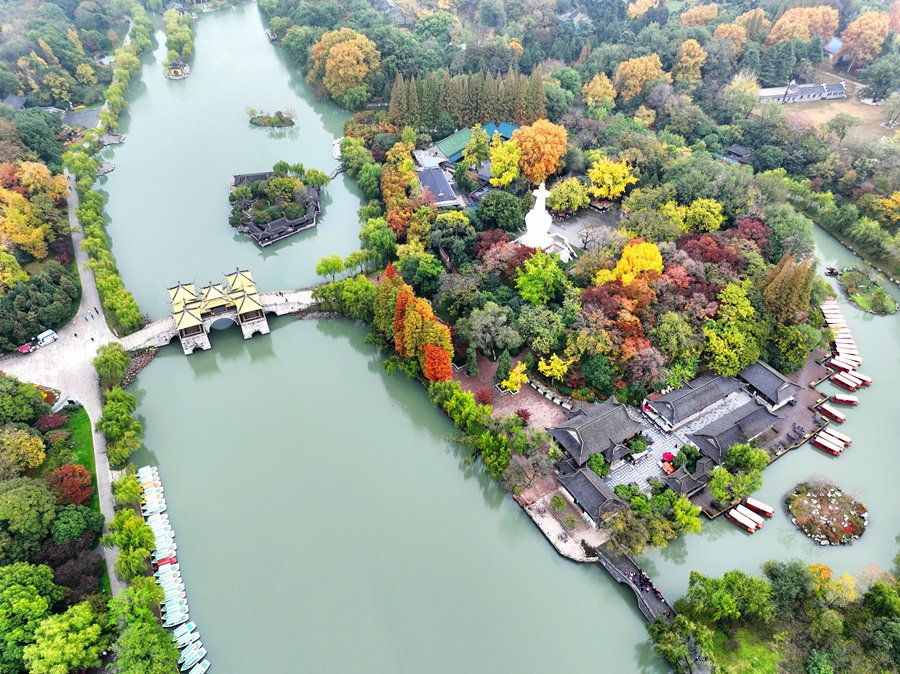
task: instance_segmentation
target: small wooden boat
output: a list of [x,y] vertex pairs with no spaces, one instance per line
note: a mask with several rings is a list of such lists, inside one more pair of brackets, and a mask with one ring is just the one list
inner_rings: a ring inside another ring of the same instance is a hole
[[190,670],[189,674],[204,674],[208,670],[211,665],[210,660],[203,660],[203,661]]
[[176,627],[188,621],[190,617],[186,614],[174,617],[170,620],[165,620],[162,627],[169,628]]
[[182,651],[178,660],[179,664],[184,662],[192,657],[194,654],[196,652],[202,648],[202,641],[195,641]]
[[833,356],[829,362],[829,366],[835,369],[845,372],[851,372],[856,369],[854,364],[839,357]]
[[832,266],[828,266],[827,268],[826,266],[825,272],[824,272],[826,276],[838,276],[840,272],[838,269]]
[[194,654],[181,665],[181,671],[186,671],[190,669],[195,665],[207,655],[207,651],[205,648],[201,648],[193,653]]
[[774,508],[756,499],[747,496],[744,500],[744,505],[748,508],[759,514],[770,518],[774,516]]
[[839,423],[843,423],[847,420],[844,414],[832,408],[826,404],[821,404],[819,409],[824,415],[835,421]]
[[872,379],[868,376],[855,371],[852,374],[852,376],[861,381],[863,386],[870,386],[872,383]]
[[840,440],[847,446],[851,445],[852,440],[849,436],[838,431],[830,427],[822,429],[830,435]]
[[153,565],[158,568],[160,565],[167,564],[177,564],[177,557],[173,556],[162,558],[153,562]]
[[856,396],[844,394],[834,394],[831,398],[833,403],[844,405],[854,406],[858,405],[858,399]]
[[175,641],[182,636],[186,634],[191,632],[196,629],[196,624],[193,622],[191,622],[180,626],[173,631],[173,641]]
[[160,565],[154,575],[158,577],[174,571],[180,571],[180,565],[176,564],[167,564],[165,565]]
[[195,642],[199,640],[200,636],[198,632],[191,632],[186,634],[179,639],[175,642],[177,648],[184,648]]
[[820,433],[823,437],[829,440],[833,440],[837,444],[845,447],[850,444],[846,442],[841,438],[836,436],[831,431],[827,429],[823,429]]
[[725,512],[725,516],[734,523],[740,527],[751,533],[755,532],[757,528],[755,523],[733,508]]
[[857,391],[861,384],[860,380],[851,379],[844,373],[838,373],[831,376],[830,380],[837,385],[850,391]]
[[830,439],[830,438],[820,433],[813,438],[812,444],[818,448],[838,457],[844,449],[843,444],[839,444],[838,441]]
[[739,513],[744,516],[755,524],[757,528],[761,528],[765,522],[762,516],[758,514],[741,504],[737,504],[734,509]]

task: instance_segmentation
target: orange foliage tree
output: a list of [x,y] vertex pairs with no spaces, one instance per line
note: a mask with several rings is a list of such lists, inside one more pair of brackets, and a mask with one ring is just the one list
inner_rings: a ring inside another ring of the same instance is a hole
[[840,36],[843,44],[838,56],[849,55],[851,59],[850,68],[855,64],[871,62],[878,56],[889,31],[889,19],[887,13],[872,11],[867,11],[849,25]]
[[816,7],[798,7],[787,10],[774,25],[766,40],[765,44],[769,46],[786,42],[795,39],[807,41],[814,37],[819,37],[825,40],[830,39],[835,33],[838,27],[839,17],[837,10],[827,6],[818,6]]
[[566,150],[567,142],[567,133],[564,127],[554,124],[545,119],[541,119],[528,126],[522,127],[514,131],[512,138],[521,151],[520,164],[522,173],[530,183],[535,184],[541,183],[549,176],[559,169],[561,159]]
[[656,53],[650,55],[631,59],[620,63],[615,72],[614,84],[623,102],[626,102],[643,93],[644,89],[650,82],[657,81],[661,83],[670,83],[672,80],[670,75],[664,71],[661,60]]
[[375,47],[375,43],[364,35],[346,27],[336,31],[327,32],[312,47],[313,66],[307,75],[307,81],[312,84],[321,84],[333,98],[341,98],[352,88],[364,86],[369,74],[377,72],[380,67],[380,54]]
[[744,46],[748,38],[747,30],[736,23],[720,24],[716,29],[713,36],[714,38],[724,40],[731,42],[734,48],[734,55],[739,56],[743,52]]
[[427,344],[425,348],[425,356],[424,375],[430,381],[446,381],[451,379],[452,371],[450,355],[443,349],[433,344]]
[[698,5],[682,13],[680,21],[682,27],[704,26],[714,19],[718,16],[718,7],[716,3]]
[[758,7],[741,15],[733,22],[746,30],[748,39],[760,42],[770,30],[772,24],[766,17],[765,11],[762,8]]
[[412,287],[404,283],[398,290],[395,300],[394,319],[393,323],[394,339],[394,344],[395,348],[400,355],[407,356],[412,355],[407,352],[405,347],[406,321],[408,307],[416,300]]

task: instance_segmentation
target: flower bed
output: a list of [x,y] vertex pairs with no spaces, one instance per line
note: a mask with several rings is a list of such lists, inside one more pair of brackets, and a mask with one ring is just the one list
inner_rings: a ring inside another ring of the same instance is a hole
[[785,503],[794,523],[809,537],[822,545],[838,545],[849,544],[863,534],[868,524],[868,512],[866,506],[830,483],[800,483],[786,498]]

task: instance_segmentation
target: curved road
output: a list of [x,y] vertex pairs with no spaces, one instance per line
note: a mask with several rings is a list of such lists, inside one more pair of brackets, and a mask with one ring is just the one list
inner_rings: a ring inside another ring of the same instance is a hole
[[[107,327],[93,274],[87,267],[88,257],[81,249],[83,235],[75,214],[78,200],[73,177],[66,172],[66,177],[69,183],[68,214],[72,235],[75,258],[81,281],[82,295],[78,313],[69,324],[57,331],[59,337],[57,341],[30,354],[15,354],[4,357],[0,363],[0,370],[21,380],[54,388],[61,391],[62,398],[76,400],[84,406],[93,424],[100,418],[102,402],[98,379],[92,365],[97,347],[117,339]],[[106,520],[112,520],[114,515],[114,502],[110,485],[114,477],[110,470],[106,452],[106,442],[103,434],[93,431],[93,442],[101,512]],[[114,576],[114,565],[117,549],[101,549],[105,557],[113,595],[117,594],[125,585]],[[94,310],[95,306],[100,311],[99,316]]]

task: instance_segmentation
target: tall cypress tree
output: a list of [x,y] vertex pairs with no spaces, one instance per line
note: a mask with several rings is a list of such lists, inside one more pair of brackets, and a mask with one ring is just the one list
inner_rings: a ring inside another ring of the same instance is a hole
[[480,70],[477,74],[468,78],[468,88],[466,93],[467,107],[467,121],[465,125],[469,127],[482,122],[481,115],[481,99],[484,89],[484,75]]
[[422,91],[419,98],[421,126],[429,132],[435,128],[437,115],[436,112],[438,99],[440,91],[440,85],[435,72],[431,71],[427,75],[422,82]]
[[395,125],[399,126],[403,125],[408,113],[407,98],[407,87],[404,81],[402,74],[398,72],[395,79],[394,85],[391,91],[391,96],[389,106],[389,113],[391,120]]
[[526,116],[529,124],[539,119],[546,118],[546,101],[543,80],[542,68],[538,65],[532,72],[527,84],[526,103]]
[[491,74],[485,80],[480,106],[481,118],[483,124],[502,121],[498,115],[499,101],[499,83],[498,78]]
[[420,124],[420,109],[418,91],[418,87],[416,81],[415,76],[412,76],[408,84],[407,99],[407,114],[404,126],[409,126],[418,131]]

